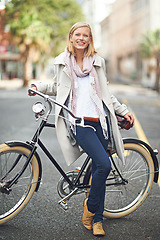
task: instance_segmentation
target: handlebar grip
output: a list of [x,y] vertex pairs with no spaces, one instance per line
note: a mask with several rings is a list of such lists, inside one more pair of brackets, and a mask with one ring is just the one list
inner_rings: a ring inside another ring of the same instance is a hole
[[[28,90],[29,95],[36,95],[36,94],[44,98],[44,99],[45,95],[38,91],[38,90],[35,90],[36,89],[30,88]],[[47,96],[47,95],[46,96]]]
[[28,89],[28,94],[31,95],[34,93],[35,95],[34,90]]

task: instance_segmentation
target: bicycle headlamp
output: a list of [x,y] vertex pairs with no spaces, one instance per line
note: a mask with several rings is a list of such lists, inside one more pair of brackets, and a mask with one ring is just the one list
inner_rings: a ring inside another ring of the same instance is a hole
[[37,115],[42,116],[45,114],[45,105],[44,107],[43,103],[39,102],[36,102],[32,107],[32,109],[36,116],[39,116]]

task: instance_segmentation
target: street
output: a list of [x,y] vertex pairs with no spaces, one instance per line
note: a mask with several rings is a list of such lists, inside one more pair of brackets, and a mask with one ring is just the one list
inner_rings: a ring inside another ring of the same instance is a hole
[[[58,205],[59,197],[56,188],[60,175],[51,163],[41,151],[38,151],[41,157],[43,174],[42,175],[42,182],[38,192],[34,194],[31,200],[24,210],[15,218],[3,225],[0,225],[0,240],[89,240],[98,239],[94,237],[91,231],[87,231],[83,226],[81,220],[83,209],[83,202],[85,195],[83,194],[72,197],[68,203],[69,208],[66,212]],[[104,219],[104,229],[107,235],[102,239],[113,240],[143,240],[147,239],[156,240],[160,239],[160,189],[158,184],[154,184],[148,197],[139,209],[128,216],[120,219]],[[36,122],[32,109],[32,104],[37,101],[44,101],[37,97],[29,97],[27,94],[27,89],[8,90],[0,89],[0,144],[8,140],[17,140],[26,141],[31,139],[40,121]],[[134,86],[122,85],[111,85],[110,88],[114,95],[122,102],[127,103],[129,110],[133,112],[140,123],[146,137],[151,146],[160,150],[160,96],[151,90]],[[55,129],[46,129],[42,134],[42,140],[53,154],[65,171],[70,171],[81,165],[81,159],[77,161],[69,167],[66,165],[56,138]],[[135,128],[128,131],[124,130],[121,131],[123,137],[131,137],[138,138]],[[55,117],[51,116],[50,121]],[[160,153],[158,157],[160,161]]]

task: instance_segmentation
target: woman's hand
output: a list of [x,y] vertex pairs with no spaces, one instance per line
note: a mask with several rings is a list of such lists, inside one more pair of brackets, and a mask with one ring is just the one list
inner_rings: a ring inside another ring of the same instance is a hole
[[[30,96],[35,96],[36,94],[35,93],[30,91],[31,92],[27,94]],[[32,89],[37,90],[37,87],[35,86],[33,86]]]
[[132,113],[128,112],[128,113],[124,115],[124,119],[125,117],[129,122],[131,125],[134,125],[134,115]]

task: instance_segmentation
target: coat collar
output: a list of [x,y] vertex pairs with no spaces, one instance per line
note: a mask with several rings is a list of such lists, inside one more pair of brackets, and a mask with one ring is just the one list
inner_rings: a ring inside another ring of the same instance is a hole
[[64,56],[65,58],[65,52],[62,53],[55,58],[54,63],[56,65],[65,65]]
[[102,65],[102,58],[97,54],[96,53],[95,60],[95,61],[93,65],[96,66],[101,67]]
[[[65,52],[61,53],[58,57],[55,58],[54,63],[56,65],[64,65],[65,67],[65,60],[64,62]],[[95,66],[101,67],[102,65],[102,58],[97,54],[96,53],[94,65]]]

